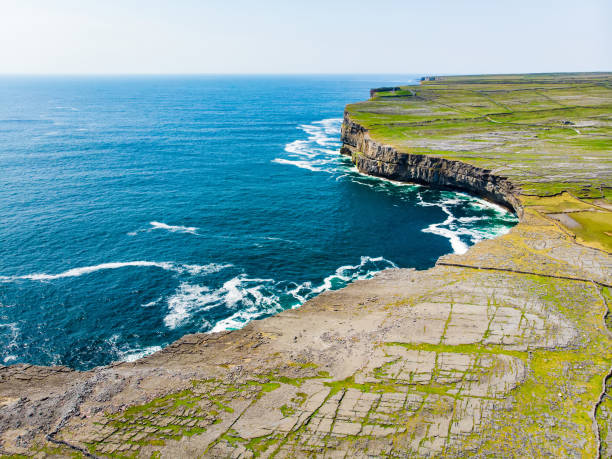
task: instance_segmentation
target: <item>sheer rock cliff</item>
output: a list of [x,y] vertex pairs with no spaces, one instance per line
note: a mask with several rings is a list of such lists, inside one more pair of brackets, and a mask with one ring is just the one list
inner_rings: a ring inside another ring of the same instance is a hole
[[149,357],[79,372],[64,367],[0,366],[0,454],[9,457],[467,457],[612,457],[612,339],[609,309],[612,302],[612,260],[608,237],[612,238],[610,163],[612,74],[565,74],[456,77],[437,77],[417,85],[376,92],[371,100],[348,106],[342,133],[344,154],[349,154],[360,171],[376,176],[465,190],[515,209],[521,220],[507,235],[475,244],[467,253],[446,255],[430,270],[392,269],[338,290],[324,293],[300,306],[232,332],[188,335]]

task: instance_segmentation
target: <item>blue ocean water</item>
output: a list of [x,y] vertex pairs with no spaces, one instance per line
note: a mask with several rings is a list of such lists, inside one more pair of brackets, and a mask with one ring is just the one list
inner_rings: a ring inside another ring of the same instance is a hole
[[80,370],[118,360],[131,360],[154,351],[188,333],[239,328],[249,321],[297,306],[317,294],[390,267],[430,268],[442,254],[465,251],[471,243],[506,232],[516,221],[515,217],[499,208],[465,194],[391,182],[359,175],[347,159],[338,155],[341,118],[345,104],[367,98],[369,87],[411,82],[416,76],[368,76],[240,77],[4,77],[0,79],[0,327],[0,363],[64,364]]

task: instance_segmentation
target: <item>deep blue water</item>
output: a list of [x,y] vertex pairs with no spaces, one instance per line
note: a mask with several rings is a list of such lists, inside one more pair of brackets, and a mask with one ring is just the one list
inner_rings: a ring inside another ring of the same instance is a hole
[[345,158],[338,156],[341,115],[345,104],[367,98],[370,87],[410,82],[415,76],[217,77],[3,77],[0,87],[0,363],[62,364],[81,369],[150,353],[188,333],[237,328],[249,320],[294,307],[325,289],[340,287],[390,266],[428,268],[443,254],[463,250],[476,241],[507,231],[515,222],[513,215],[464,194],[396,184],[359,175]]

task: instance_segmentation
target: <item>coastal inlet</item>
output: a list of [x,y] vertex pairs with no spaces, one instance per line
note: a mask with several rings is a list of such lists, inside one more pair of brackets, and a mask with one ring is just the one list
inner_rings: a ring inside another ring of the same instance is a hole
[[[0,110],[2,186],[0,190],[0,285],[0,363],[62,364],[81,370],[119,360],[132,360],[157,350],[188,333],[236,329],[251,321],[297,306],[325,290],[336,289],[390,267],[430,268],[443,253],[463,253],[473,243],[507,232],[516,222],[516,217],[501,208],[465,194],[382,180],[359,174],[346,157],[339,156],[341,116],[346,103],[363,98],[371,87],[397,84],[396,77],[200,77],[147,78],[3,79]],[[403,83],[415,77],[397,77]]]

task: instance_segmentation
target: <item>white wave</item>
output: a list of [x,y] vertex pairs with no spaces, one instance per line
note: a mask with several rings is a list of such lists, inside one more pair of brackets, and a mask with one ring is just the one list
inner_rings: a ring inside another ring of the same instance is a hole
[[280,164],[290,165],[315,172],[337,173],[336,181],[347,179],[364,186],[375,188],[389,184],[405,187],[415,188],[421,186],[416,184],[369,176],[361,174],[347,157],[339,155],[341,144],[340,137],[342,118],[331,118],[297,126],[308,135],[308,139],[299,139],[285,145],[285,150],[288,154],[288,158],[276,158],[271,161]]
[[[358,265],[347,265],[339,267],[335,272],[335,273],[325,278],[322,284],[311,291],[315,294],[321,293],[326,290],[331,290],[334,286],[333,281],[341,281],[347,283],[362,279],[369,277],[373,274],[372,270],[366,268],[369,263],[374,263],[381,262],[386,266],[382,269],[397,268],[396,264],[381,257],[374,258],[367,256],[362,256]],[[376,269],[378,272],[380,269]]]
[[123,268],[131,266],[148,267],[158,267],[167,270],[173,270],[175,266],[171,263],[164,262],[136,261],[132,261],[130,262],[117,262],[103,263],[98,265],[75,268],[70,269],[61,273],[55,274],[38,273],[19,276],[1,276],[0,280],[14,280],[18,279],[35,280],[41,281],[46,280],[51,280],[70,277],[76,277],[102,270]]
[[18,280],[24,280],[45,281],[71,277],[77,277],[103,270],[118,269],[128,267],[155,267],[179,273],[187,272],[191,274],[207,274],[219,271],[232,265],[211,264],[205,265],[183,265],[172,262],[133,261],[127,262],[114,262],[104,263],[97,265],[74,268],[68,270],[57,274],[37,273],[18,276],[0,276],[0,281],[4,282]]
[[209,274],[218,272],[222,270],[234,266],[230,264],[222,264],[210,263],[212,264],[200,265],[190,264],[186,264],[180,265],[180,273],[184,270],[192,275]]
[[152,354],[162,349],[161,346],[148,346],[150,347],[140,348],[128,351],[121,351],[119,354],[119,360],[126,362],[133,362],[148,355]]
[[289,154],[287,158],[276,158],[271,162],[290,165],[316,172],[337,173],[336,181],[347,179],[355,183],[375,189],[385,189],[386,185],[391,185],[413,189],[420,187],[420,185],[383,178],[364,175],[359,172],[349,158],[339,155],[339,151],[341,144],[339,137],[342,119],[338,118],[330,118],[297,127],[309,135],[307,140],[300,139],[287,144],[284,150]]
[[[502,235],[508,232],[510,228],[504,225],[485,225],[481,227],[472,228],[465,226],[478,221],[485,221],[490,219],[486,216],[480,216],[462,217],[456,218],[450,208],[453,206],[468,202],[469,206],[478,209],[483,209],[485,208],[494,210],[497,218],[501,218],[509,223],[514,222],[515,216],[502,207],[481,199],[462,193],[456,193],[451,197],[446,197],[434,202],[426,202],[423,198],[421,193],[417,193],[418,205],[425,206],[433,206],[438,207],[448,216],[443,222],[431,224],[421,231],[439,235],[448,239],[451,245],[453,252],[457,254],[462,254],[468,251],[468,244],[462,240],[460,236],[466,236],[473,245],[482,240]],[[451,192],[444,192],[443,196],[448,196]]]
[[330,118],[313,122],[310,124],[303,124],[298,127],[308,134],[309,134],[309,140],[313,140],[322,146],[324,146],[335,140],[335,136],[341,133],[341,128],[342,118]]
[[414,183],[408,182],[404,182],[390,179],[382,177],[375,177],[380,181],[385,182],[385,183],[393,185],[397,187],[403,187],[413,189],[417,189],[422,187],[422,185]]
[[120,336],[119,334],[114,334],[105,341],[109,346],[111,348],[106,351],[115,356],[117,361],[132,362],[158,351],[162,349],[162,347],[158,345],[130,348],[128,344],[119,344]]
[[209,310],[215,307],[222,307],[236,310],[233,314],[217,322],[208,332],[216,332],[241,328],[252,320],[276,313],[287,307],[296,307],[318,294],[324,291],[341,287],[353,281],[370,277],[376,272],[384,269],[397,267],[394,263],[381,257],[375,258],[364,256],[357,265],[340,266],[334,273],[324,279],[321,284],[313,287],[311,281],[300,284],[283,282],[278,282],[273,279],[250,278],[243,273],[225,282],[222,287],[215,291],[210,291],[206,286],[182,284],[177,292],[168,301],[169,311],[164,321],[169,328],[176,328],[197,312]]
[[16,344],[16,340],[19,334],[20,330],[17,324],[18,323],[13,322],[11,323],[0,323],[0,328],[8,328],[10,331],[12,339],[11,340],[9,344]]
[[263,316],[279,312],[283,309],[280,302],[279,291],[275,289],[274,280],[270,279],[253,279],[242,275],[227,282],[223,288],[227,293],[225,301],[227,306],[231,308],[240,308],[232,315],[216,323],[210,332],[217,332],[227,330],[232,330],[241,328],[249,322]]
[[421,231],[427,232],[445,237],[449,239],[453,252],[457,254],[463,254],[467,252],[468,246],[459,238],[459,234],[455,231],[439,226],[442,224],[433,224]]
[[298,242],[294,240],[286,239],[278,237],[263,236],[262,239],[271,241],[275,241],[284,242],[292,244],[298,244]]
[[232,309],[241,308],[237,314],[241,314],[248,310],[250,314],[262,309],[267,311],[269,307],[278,304],[278,295],[263,290],[268,288],[275,282],[271,279],[263,279],[249,278],[242,274],[225,282],[222,287],[214,291],[205,286],[186,283],[181,284],[175,294],[168,299],[168,313],[164,318],[164,323],[168,328],[173,329],[185,323],[193,314],[209,310],[215,307],[222,306]]
[[196,234],[198,227],[190,227],[179,225],[169,225],[165,223],[154,221],[150,222],[150,224],[152,226],[152,230],[159,229],[166,230],[172,232],[178,232],[185,233]]
[[508,215],[512,216],[514,215],[504,207],[486,200],[477,198],[471,196],[465,195],[469,198],[471,206],[477,209],[491,209],[495,211],[499,215]]
[[[397,267],[395,264],[381,257],[374,258],[363,256],[358,265],[348,265],[339,267],[333,274],[325,278],[320,286],[313,287],[311,282],[306,282],[302,284],[293,284],[293,288],[287,286],[283,289],[276,285],[276,293],[268,293],[266,297],[264,293],[268,289],[261,285],[248,288],[240,292],[240,300],[247,298],[247,307],[241,309],[229,317],[216,323],[210,332],[216,332],[241,328],[249,322],[260,317],[278,312],[282,309],[280,302],[281,293],[292,297],[298,302],[291,307],[297,307],[318,294],[324,291],[340,287],[356,280],[371,277],[374,273],[384,269]],[[260,279],[246,279],[242,280],[255,281],[264,281]],[[368,267],[372,262],[376,265]],[[382,267],[375,264],[382,264]],[[240,286],[239,282],[236,287]]]
[[423,200],[420,192],[418,195],[420,201],[420,205],[425,206],[432,206],[439,207],[443,212],[447,214],[447,218],[443,222],[431,224],[426,228],[421,231],[439,235],[448,238],[454,253],[461,254],[467,252],[468,246],[460,240],[458,232],[450,229],[449,227],[456,219],[447,207],[446,204],[455,204],[455,202],[451,200],[443,200],[438,202],[430,203]]
[[219,331],[219,329],[235,329],[240,328],[250,321],[265,315],[273,314],[282,310],[282,306],[280,302],[279,294],[274,292],[273,280],[269,279],[251,279],[247,277],[243,277],[238,284],[234,285],[235,291],[231,291],[231,296],[233,303],[229,304],[235,308],[239,303],[235,299],[239,299],[241,308],[234,314],[228,318],[217,323],[211,331]]
[[361,174],[355,166],[352,164],[345,169],[350,173],[343,175],[349,177],[352,182],[378,190],[385,190],[393,189],[393,187],[398,187],[404,190],[409,191],[418,189],[422,187],[422,185],[414,183],[394,180],[382,177],[379,177]]
[[243,327],[251,321],[256,319],[264,313],[258,312],[254,306],[250,308],[241,310],[237,312],[229,317],[218,322],[215,325],[209,332],[212,333],[230,330],[235,330],[239,329]]
[[258,305],[265,305],[269,306],[273,304],[275,299],[279,298],[275,295],[265,295],[261,290],[268,286],[273,286],[274,279],[266,279],[250,278],[244,275],[242,275],[227,282],[223,286],[223,290],[227,291],[226,300],[227,307],[236,307],[239,303],[253,306]]
[[309,140],[297,140],[290,143],[285,146],[285,151],[288,153],[305,156],[309,158],[316,156],[316,153],[310,153],[307,148],[309,145]]
[[236,277],[224,283],[223,288],[226,293],[225,298],[225,303],[230,307],[234,307],[240,300],[244,299],[245,295],[244,294],[239,287],[241,286],[242,281],[240,277]]
[[150,232],[156,230],[164,230],[175,233],[184,233],[197,235],[198,227],[191,227],[179,225],[169,225],[163,222],[151,221],[149,223],[150,227],[148,228],[141,229],[127,233],[130,236],[134,236],[141,232]]
[[463,223],[472,223],[472,222],[488,220],[488,217],[480,216],[474,216],[470,217],[463,217],[457,218],[457,221]]
[[482,240],[500,236],[506,234],[510,231],[511,227],[507,225],[488,225],[483,227],[465,228],[459,228],[460,234],[465,234],[471,238],[472,243],[476,243]]
[[168,328],[173,329],[183,324],[194,312],[207,310],[218,304],[221,300],[220,292],[211,292],[209,288],[205,286],[191,284],[183,282],[179,286],[178,291],[167,300],[169,313],[164,317],[164,323]]
[[9,353],[19,349],[18,341],[20,333],[20,329],[15,322],[12,323],[4,323],[0,324],[0,329],[8,329],[8,336],[9,340],[4,346],[4,353],[8,354],[3,357],[3,363],[8,363],[17,359],[17,355]]
[[322,171],[322,169],[314,167],[312,164],[307,161],[290,160],[281,158],[275,158],[272,162],[280,164],[287,164],[296,166],[300,168],[310,170],[315,172]]
[[159,297],[155,300],[141,305],[141,307],[146,308],[154,306],[158,304],[162,298],[163,297]]
[[290,165],[316,172],[333,172],[337,170],[343,159],[337,154],[341,145],[339,137],[342,119],[338,118],[331,118],[313,122],[310,124],[302,124],[297,127],[308,135],[307,139],[298,139],[285,145],[285,152],[288,153],[288,158],[276,158],[272,161],[279,164]]

